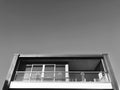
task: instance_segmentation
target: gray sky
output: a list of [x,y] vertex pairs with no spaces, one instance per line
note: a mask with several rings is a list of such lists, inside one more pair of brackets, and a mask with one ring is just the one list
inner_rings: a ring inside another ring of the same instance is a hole
[[0,2],[0,59],[1,57],[0,64],[0,87],[2,87],[3,82],[5,79],[13,57],[14,52],[15,53],[34,54],[61,54],[63,53],[76,54],[107,53],[110,55],[110,60],[117,79],[120,84],[120,72],[119,68],[120,62],[119,58],[120,48],[120,1],[110,0],[37,0],[6,0],[2,1],[2,0]]

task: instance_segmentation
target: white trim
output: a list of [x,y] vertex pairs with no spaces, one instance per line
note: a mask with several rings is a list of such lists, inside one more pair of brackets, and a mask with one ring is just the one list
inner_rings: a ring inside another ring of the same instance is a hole
[[20,57],[102,57],[102,54],[71,54],[67,53],[64,53],[60,54],[20,54],[19,58]]
[[44,89],[49,89],[47,88],[52,89],[112,89],[112,87],[111,83],[101,83],[87,82],[17,82],[13,81],[12,83],[11,81],[10,88],[17,88],[15,89],[20,88],[25,88],[23,89],[28,88],[34,88],[32,89],[36,88],[37,90],[37,88],[41,89],[39,88]]
[[29,80],[31,78],[33,69],[33,63],[31,69],[30,73],[30,77]]
[[[111,82],[110,75],[109,77],[109,73],[105,73],[106,80]],[[103,59],[101,59],[101,60],[103,67],[104,71],[107,72],[105,65],[105,63]]]
[[56,64],[54,64],[54,80],[52,81],[55,81],[56,69]]
[[104,71],[107,72],[103,59],[101,59],[101,60],[103,67]]
[[42,72],[41,77],[42,82],[43,81],[45,69],[45,64],[43,64]]
[[20,57],[42,57],[47,55],[35,54],[20,54]]
[[7,75],[6,80],[8,80],[8,84],[10,81],[12,76],[16,63],[19,56],[19,54],[14,54],[14,56],[10,67]]
[[67,63],[65,66],[65,73],[66,71],[65,75],[66,81],[69,81],[69,65]]

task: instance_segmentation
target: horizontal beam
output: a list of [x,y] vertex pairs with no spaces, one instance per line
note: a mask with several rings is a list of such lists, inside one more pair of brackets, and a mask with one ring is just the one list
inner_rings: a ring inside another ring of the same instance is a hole
[[42,54],[20,54],[19,58],[20,57],[103,57],[103,55],[101,54],[48,54],[50,55]]
[[64,82],[51,82],[53,83],[47,82],[40,82],[42,83],[38,82],[39,83],[31,82],[17,82],[13,81],[12,83],[11,81],[10,88],[13,89],[15,88],[16,90],[17,88],[21,89],[19,88],[24,89],[31,88],[35,89],[33,88],[38,89],[36,88],[43,89],[112,89],[112,87],[111,83],[101,83],[87,82],[88,83],[84,82],[78,82],[80,83],[76,82],[66,82],[68,83]]

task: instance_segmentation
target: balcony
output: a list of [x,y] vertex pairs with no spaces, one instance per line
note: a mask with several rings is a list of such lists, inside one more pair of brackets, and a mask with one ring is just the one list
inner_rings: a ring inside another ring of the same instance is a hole
[[57,72],[49,71],[42,72],[40,71],[31,71],[33,72],[29,71],[16,71],[16,73],[13,81],[26,82],[110,82],[110,79],[108,73],[95,71],[92,72],[88,71],[83,71],[85,72],[79,71],[71,71],[67,72],[63,71],[55,71]]
[[13,89],[19,88],[24,89],[46,89],[93,89],[97,90],[102,89],[102,90],[106,89],[108,90],[112,89],[111,78],[110,80],[109,73],[107,73],[106,69],[104,66],[103,60],[98,58],[76,58],[31,58],[25,59],[27,58],[22,58],[22,62],[21,59],[15,71],[10,84],[10,88]]

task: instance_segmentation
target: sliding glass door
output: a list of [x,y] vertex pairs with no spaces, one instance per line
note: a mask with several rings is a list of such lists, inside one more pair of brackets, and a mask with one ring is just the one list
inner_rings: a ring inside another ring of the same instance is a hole
[[68,70],[69,72],[68,67],[69,69],[68,64],[27,64],[25,68],[24,75],[21,76],[23,76],[22,79],[19,79],[20,77],[18,73],[16,78],[19,82],[20,80],[25,81],[68,81],[69,77]]

